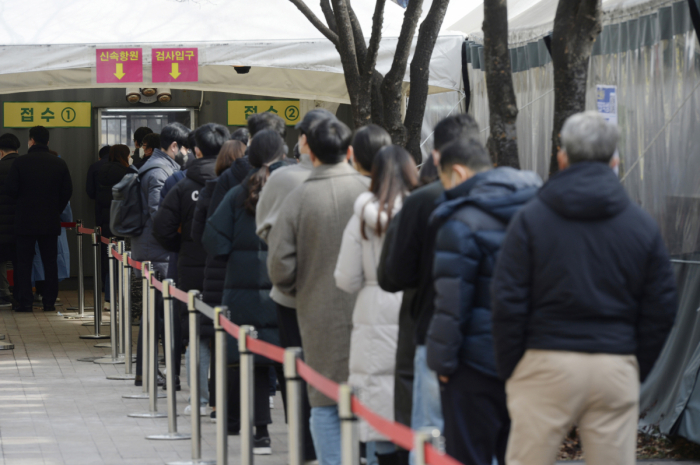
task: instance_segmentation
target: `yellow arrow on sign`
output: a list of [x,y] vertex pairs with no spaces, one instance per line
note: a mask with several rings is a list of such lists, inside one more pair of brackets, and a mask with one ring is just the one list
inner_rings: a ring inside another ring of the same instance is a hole
[[177,63],[173,63],[171,64],[172,68],[170,69],[172,69],[171,73],[168,73],[174,78],[172,79],[177,79],[181,74],[179,71],[179,64]]
[[122,79],[125,75],[126,73],[123,72],[123,64],[121,63],[117,63],[116,66],[116,71],[114,74],[118,79]]

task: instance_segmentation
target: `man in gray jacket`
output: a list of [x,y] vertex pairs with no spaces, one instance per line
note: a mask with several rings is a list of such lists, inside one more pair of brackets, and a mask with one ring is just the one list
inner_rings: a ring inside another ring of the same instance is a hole
[[[307,180],[293,191],[283,203],[278,217],[268,236],[269,251],[268,266],[271,281],[282,293],[296,298],[297,314],[306,362],[318,372],[336,382],[347,382],[352,313],[356,295],[345,293],[336,287],[333,276],[344,230],[353,212],[353,206],[357,197],[368,190],[369,179],[361,175],[345,162],[346,153],[350,143],[351,131],[346,125],[335,119],[326,119],[311,128],[307,137],[313,169]],[[311,407],[311,433],[320,465],[340,465],[340,423],[336,403],[310,386],[308,390]]]
[[[313,169],[307,135],[313,126],[326,119],[336,119],[332,113],[324,109],[314,109],[307,113],[302,120],[296,127],[300,132],[298,143],[300,158],[298,164],[278,169],[272,172],[261,193],[256,210],[256,218],[257,234],[266,241],[280,214],[284,202],[291,192],[306,181]],[[274,285],[270,297],[277,305],[277,319],[281,345],[285,347],[301,347],[302,343],[297,318],[295,297],[284,294]],[[305,420],[304,455],[305,461],[317,460],[309,429],[310,407],[308,396],[304,395],[302,399],[302,407]]]
[[[143,209],[143,214],[146,219],[142,235],[132,238],[132,259],[139,261],[150,261],[153,270],[160,273],[163,277],[167,276],[168,266],[172,252],[168,251],[160,245],[153,235],[153,222],[160,204],[160,194],[166,179],[176,171],[180,171],[180,164],[175,160],[183,160],[187,153],[185,146],[190,131],[180,123],[171,123],[164,127],[160,134],[160,149],[156,148],[150,158],[139,170],[141,177],[141,192]],[[135,385],[141,385],[142,363],[142,341],[140,328],[138,338],[136,376]],[[156,310],[162,312],[162,301],[157,292]]]

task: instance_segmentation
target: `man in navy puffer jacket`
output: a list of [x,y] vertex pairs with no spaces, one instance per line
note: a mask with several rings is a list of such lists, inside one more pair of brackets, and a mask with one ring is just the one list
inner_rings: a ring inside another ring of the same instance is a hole
[[493,169],[488,155],[479,141],[473,138],[455,140],[442,151],[440,158],[440,178],[446,190],[443,196],[443,203],[434,211],[431,221],[437,228],[433,273],[435,292],[435,311],[427,335],[427,359],[429,367],[437,373],[441,382],[441,395],[447,453],[466,465],[490,465],[494,456],[504,465],[510,421],[507,410],[504,382],[498,379],[493,346],[490,301],[490,283],[498,253],[509,221],[521,207],[534,196],[542,180],[534,173],[505,167]]

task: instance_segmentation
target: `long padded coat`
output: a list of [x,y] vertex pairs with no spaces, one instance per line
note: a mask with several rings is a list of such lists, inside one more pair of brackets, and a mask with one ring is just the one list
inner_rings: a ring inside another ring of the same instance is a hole
[[[337,287],[349,293],[359,292],[353,311],[349,366],[349,384],[357,389],[360,400],[373,411],[387,418],[394,419],[394,383],[399,314],[403,292],[389,293],[378,287],[377,271],[385,235],[378,235],[379,223],[383,234],[387,230],[388,216],[384,211],[379,222],[379,205],[373,193],[367,192],[359,196],[354,205],[354,213],[345,229],[334,275]],[[360,426],[360,438],[361,442],[388,440],[362,420]],[[402,205],[397,198],[392,216],[396,214]],[[367,239],[363,238],[361,230],[362,218]]]
[[[256,235],[255,215],[244,208],[244,203],[248,195],[247,180],[228,192],[216,210],[207,221],[202,242],[209,256],[228,257],[222,304],[228,307],[231,321],[239,325],[253,325],[257,334],[256,338],[280,346],[280,341],[277,327],[276,306],[269,296],[272,287],[267,270],[267,244]],[[228,364],[238,363],[239,357],[236,341],[229,337],[228,348]],[[271,363],[266,359],[256,355],[256,364]]]

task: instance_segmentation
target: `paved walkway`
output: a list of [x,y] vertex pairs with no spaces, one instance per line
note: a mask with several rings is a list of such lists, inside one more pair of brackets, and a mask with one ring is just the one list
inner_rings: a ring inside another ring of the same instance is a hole
[[[122,399],[122,394],[139,393],[142,389],[134,386],[132,381],[114,381],[105,379],[108,375],[123,373],[124,365],[100,365],[76,360],[84,357],[109,355],[110,350],[93,347],[99,341],[79,339],[79,335],[92,333],[93,327],[84,327],[81,321],[67,320],[56,313],[47,313],[37,310],[33,313],[16,313],[3,308],[0,312],[0,333],[15,345],[15,350],[0,351],[0,465],[68,464],[72,465],[121,464],[161,465],[168,462],[191,459],[191,444],[189,440],[175,441],[154,441],[145,439],[147,435],[167,433],[167,419],[156,420],[128,418],[127,413],[148,411],[147,400]],[[263,465],[283,465],[288,462],[286,426],[284,422],[281,398],[278,394],[272,414],[274,423],[270,426],[273,456],[255,456],[256,463]],[[208,419],[202,419],[202,455],[204,459],[215,459],[215,424]],[[229,436],[229,464],[240,463],[239,436]],[[189,395],[183,367],[182,388],[177,397],[177,410],[182,414]],[[60,292],[60,298],[66,307],[77,305],[77,292]],[[191,429],[189,416],[179,416],[177,430],[188,433]],[[159,399],[159,410],[166,411],[165,399]],[[85,301],[93,302],[89,291]]]

